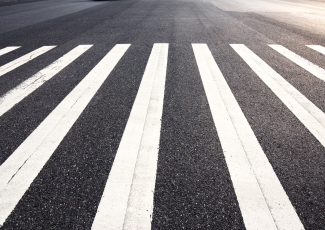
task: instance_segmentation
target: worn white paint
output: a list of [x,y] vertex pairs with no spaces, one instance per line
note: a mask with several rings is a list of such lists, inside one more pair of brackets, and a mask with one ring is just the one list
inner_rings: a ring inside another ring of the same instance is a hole
[[0,98],[0,116],[1,116],[26,97],[33,92],[47,81],[49,80],[67,66],[81,55],[93,45],[80,45],[75,48],[45,68],[34,75],[17,86],[2,96]]
[[193,44],[193,48],[196,59],[213,118],[215,124],[232,181],[236,194],[246,229],[304,229],[298,217],[274,171],[263,151],[240,107],[237,102],[219,68],[206,44]]
[[2,76],[7,73],[28,62],[41,55],[50,50],[54,48],[56,46],[43,46],[25,55],[10,62],[0,67],[0,76]]
[[304,69],[320,79],[324,81],[325,81],[325,70],[318,66],[314,64],[302,57],[298,55],[284,47],[280,45],[268,45],[272,48],[290,60]]
[[1,56],[10,52],[19,48],[21,47],[19,46],[10,46],[5,48],[4,48],[0,50],[0,56]]
[[318,140],[325,147],[325,114],[302,94],[295,88],[290,84],[283,78],[261,59],[245,46],[240,44],[236,45],[231,45],[234,49],[244,60],[256,73],[263,81],[276,95],[288,108],[304,125]]
[[324,56],[325,54],[325,47],[318,45],[305,45],[308,47],[323,54]]
[[92,70],[65,98],[12,154],[0,167],[0,226],[3,224],[14,208],[53,153],[98,90],[130,45],[116,45]]
[[110,173],[105,188],[95,219],[92,226],[92,230],[107,229],[151,229],[151,220],[153,208],[153,196],[155,184],[160,134],[161,121],[167,63],[168,49],[168,44],[154,44],[150,57],[133,106]]

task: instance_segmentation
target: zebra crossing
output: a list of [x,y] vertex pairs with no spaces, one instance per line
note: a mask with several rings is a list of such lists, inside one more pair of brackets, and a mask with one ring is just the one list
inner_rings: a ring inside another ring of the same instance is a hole
[[150,225],[153,207],[153,194],[155,183],[159,144],[159,140],[164,92],[164,88],[167,66],[168,44],[155,44],[152,51],[136,98],[126,127],[106,185],[103,196],[99,205],[97,214],[93,224],[92,229],[134,229],[151,229]]
[[[153,216],[154,196],[165,86],[169,45],[165,43],[156,43],[153,47],[135,100],[99,205],[91,229],[150,229]],[[218,60],[213,59],[213,55],[206,44],[191,44],[215,125],[221,144],[245,225],[246,229],[305,229],[267,158],[218,66]],[[78,118],[104,82],[132,44],[118,44],[99,62],[10,156],[0,167],[0,226],[2,226]],[[301,93],[248,48],[242,44],[229,44],[232,48],[314,136],[325,148],[325,114]],[[0,97],[0,117],[4,114],[74,61],[90,49],[93,45],[80,45]],[[325,70],[280,45],[268,45],[273,49],[324,82]],[[0,77],[52,49],[57,46],[44,46],[0,67]],[[21,47],[15,46],[0,49],[0,57]],[[309,45],[307,47],[324,54],[325,47]]]
[[[324,69],[323,69],[303,58],[297,55],[291,51],[286,48],[282,46],[276,45],[269,45],[270,47],[278,52],[293,62],[306,70],[315,76],[324,81],[325,81],[325,73]],[[312,46],[307,46],[317,51],[323,51],[316,47]]]
[[[208,99],[214,121],[226,159],[227,164],[232,180],[243,217],[247,229],[304,229],[291,204],[255,136],[224,78],[207,46],[194,44],[193,47],[203,83]],[[286,216],[285,220],[282,216]]]
[[[2,97],[2,102],[0,106],[0,116],[2,115],[30,94],[47,81],[51,79],[55,75],[67,66],[86,51],[92,46],[89,45],[82,45],[75,48],[56,61],[37,73],[20,84],[11,90]],[[11,63],[21,64],[21,62],[25,62],[22,59],[20,60],[17,59]],[[10,62],[8,65],[12,65]]]
[[[264,82],[278,97],[304,125],[320,142],[325,147],[325,114],[296,89],[286,81],[270,67],[247,48],[241,45],[231,45],[247,63],[257,74]],[[325,72],[324,70],[319,67],[315,66],[318,70],[319,69],[324,72],[324,73],[318,72],[319,78],[325,76]]]
[[[41,55],[54,48],[56,47],[54,46],[43,46],[17,59],[0,67],[0,77],[7,73],[32,60]],[[13,51],[13,49],[8,49],[11,51]]]
[[17,49],[21,47],[17,46],[13,46],[11,47],[7,47],[0,50],[0,56],[1,56],[12,51]]

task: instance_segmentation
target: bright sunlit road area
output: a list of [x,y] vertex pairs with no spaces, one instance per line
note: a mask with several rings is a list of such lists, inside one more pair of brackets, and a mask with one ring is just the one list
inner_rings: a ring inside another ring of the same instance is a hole
[[325,229],[325,1],[318,0],[67,0],[0,0],[0,229],[126,229],[215,229],[280,230]]

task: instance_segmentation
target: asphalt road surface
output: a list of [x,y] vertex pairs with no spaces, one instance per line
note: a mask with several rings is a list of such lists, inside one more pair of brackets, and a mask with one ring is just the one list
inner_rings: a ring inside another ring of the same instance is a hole
[[123,0],[101,1],[73,0],[0,0],[0,229],[264,229],[325,229],[325,2],[302,0]]

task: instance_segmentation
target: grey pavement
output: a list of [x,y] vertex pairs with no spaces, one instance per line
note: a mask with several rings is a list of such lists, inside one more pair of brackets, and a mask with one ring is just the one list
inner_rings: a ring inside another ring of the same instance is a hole
[[[295,229],[298,220],[305,229],[325,229],[325,147],[320,137],[311,132],[299,115],[292,112],[292,107],[286,105],[230,45],[243,44],[259,57],[318,109],[321,117],[325,111],[325,82],[271,48],[269,44],[281,45],[325,71],[325,55],[305,45],[319,45],[325,47],[325,2],[302,0],[129,0],[99,1],[60,0],[43,0],[30,2],[0,2],[0,50],[10,46],[21,47],[0,56],[0,75],[4,65],[43,46],[57,46],[52,49],[5,74],[0,76],[0,110],[8,95],[22,83],[79,45],[94,45],[69,65],[46,81],[0,117],[0,169],[14,157],[17,151],[41,124],[103,58],[117,44],[130,44],[129,48],[116,65],[77,119],[44,163],[34,163],[42,166],[26,188],[13,182],[15,177],[30,178],[32,173],[18,174],[32,158],[28,157],[8,182],[4,182],[0,174],[0,229],[91,229],[109,177],[124,133],[127,128],[133,106],[154,44],[161,43],[169,44],[161,123],[157,164],[152,171],[154,178],[153,198],[144,197],[152,203],[152,209],[129,222],[127,213],[123,224],[140,230],[147,220],[151,229],[257,229],[248,224],[248,219],[254,217],[259,207],[252,204],[250,209],[243,209],[250,205],[239,199],[240,190],[245,189],[243,201],[250,195],[252,186],[249,181],[242,180],[242,188],[235,182],[242,172],[232,173],[230,163],[221,134],[217,127],[208,96],[192,47],[194,43],[207,44],[222,74],[278,180],[297,218],[291,226],[287,216],[280,217],[289,225],[285,228],[277,221],[263,186],[263,181],[256,180],[271,214],[269,214],[277,229]],[[124,208],[126,213],[142,211],[127,209],[129,204],[120,204],[110,207],[104,206],[104,212],[114,212],[115,208]],[[316,128],[325,129],[320,118],[318,123],[313,123]],[[16,191],[24,191],[15,204]],[[268,179],[269,172],[267,168],[260,174]],[[7,214],[7,209],[14,201],[14,208]],[[240,126],[235,117],[230,117],[234,124]],[[133,192],[130,187],[126,188],[126,196]],[[258,178],[258,173],[252,165],[252,173]],[[45,141],[41,143],[46,150],[50,148]],[[286,206],[280,201],[275,200],[279,207]],[[256,218],[256,226],[264,221]],[[129,169],[121,172],[121,179]],[[264,229],[275,229],[269,226]]]

